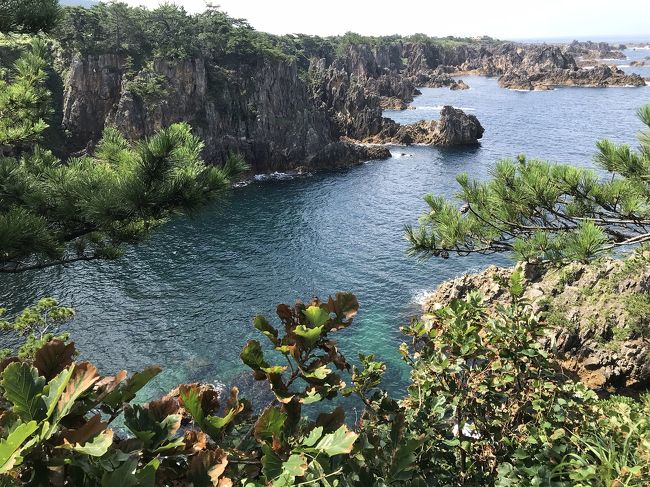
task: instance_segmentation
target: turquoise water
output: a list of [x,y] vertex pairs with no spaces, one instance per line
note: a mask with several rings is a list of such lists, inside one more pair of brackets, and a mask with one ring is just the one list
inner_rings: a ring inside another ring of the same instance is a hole
[[179,218],[158,231],[150,241],[130,250],[125,258],[112,262],[92,263],[0,278],[0,303],[15,309],[31,304],[40,296],[53,295],[77,309],[77,318],[68,326],[84,358],[93,359],[106,374],[124,367],[131,371],[156,363],[166,369],[154,387],[162,391],[182,381],[249,382],[237,357],[246,340],[257,335],[250,322],[257,312],[271,316],[277,303],[345,290],[357,293],[362,308],[353,326],[339,335],[343,350],[352,358],[359,351],[375,353],[389,364],[386,386],[397,392],[408,378],[395,350],[400,341],[399,327],[419,312],[418,298],[447,278],[494,263],[508,263],[507,257],[477,257],[419,262],[407,256],[402,225],[415,222],[424,205],[421,197],[428,192],[453,196],[456,174],[463,171],[484,179],[495,159],[523,154],[583,165],[590,164],[595,140],[602,137],[633,143],[635,134],[642,126],[633,113],[641,104],[650,102],[650,88],[564,89],[547,92],[520,93],[498,89],[495,79],[469,77],[470,90],[424,89],[413,110],[387,114],[402,122],[438,117],[439,106],[449,103],[475,114],[487,130],[480,147],[453,149],[422,147],[392,147],[393,159],[376,161],[346,170],[299,177],[258,178],[246,186],[235,188],[226,200],[210,206],[191,219]]

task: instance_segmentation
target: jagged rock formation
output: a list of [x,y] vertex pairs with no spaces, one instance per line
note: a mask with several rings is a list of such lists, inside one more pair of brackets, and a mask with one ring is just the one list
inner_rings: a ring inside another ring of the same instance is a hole
[[385,121],[381,132],[365,142],[378,143],[387,143],[407,145],[416,144],[422,144],[438,146],[475,145],[483,137],[484,129],[475,116],[466,114],[462,110],[447,106],[443,106],[439,120],[424,120],[409,124],[401,125],[391,121]]
[[564,47],[564,52],[575,58],[592,59],[590,60],[601,59],[626,59],[626,55],[621,51],[627,47],[623,45],[615,46],[605,42],[596,42],[588,41],[582,42],[575,40],[572,43]]
[[[155,60],[150,71],[127,78],[126,59],[113,54],[73,58],[68,70],[63,105],[63,125],[73,136],[72,142],[79,150],[92,145],[99,139],[105,126],[114,125],[133,140],[150,135],[162,127],[178,121],[187,121],[205,142],[204,157],[210,162],[221,163],[231,151],[241,153],[250,164],[254,173],[293,169],[298,166],[308,166],[312,169],[342,165],[343,160],[326,159],[327,153],[333,157],[345,153],[345,162],[352,164],[375,156],[362,147],[333,151],[330,146],[337,141],[326,113],[314,106],[303,83],[299,77],[295,63],[269,58],[260,60],[258,64],[242,71],[229,71],[200,59],[181,61]],[[136,80],[140,78],[156,80],[158,93],[137,89]]]
[[[650,255],[644,254],[625,260],[606,259],[594,264],[572,264],[561,269],[544,272],[533,266],[524,266],[527,283],[525,297],[531,302],[533,309],[549,327],[549,332],[543,340],[544,347],[554,352],[566,369],[575,373],[588,385],[595,389],[617,389],[621,388],[648,389],[650,385],[650,274]],[[508,300],[507,291],[495,282],[495,278],[508,278],[513,270],[490,266],[481,273],[465,275],[443,283],[425,302],[424,309],[427,313],[441,304],[448,304],[451,299],[465,296],[469,291],[477,289],[483,294],[489,309]]]
[[453,131],[441,130],[439,124],[419,124],[403,128],[382,116],[383,109],[405,109],[419,92],[417,87],[447,87],[454,90],[468,89],[467,84],[452,77],[465,72],[500,77],[500,86],[517,89],[546,89],[558,85],[581,86],[641,86],[646,82],[637,75],[628,75],[615,68],[600,66],[593,69],[579,69],[571,54],[557,46],[515,44],[484,39],[474,42],[444,44],[396,41],[374,46],[350,44],[341,54],[325,59],[312,59],[308,71],[299,73],[296,63],[271,56],[258,58],[254,63],[226,68],[201,58],[182,61],[156,60],[134,74],[124,57],[117,54],[91,55],[69,59],[61,71],[67,73],[64,89],[63,126],[70,134],[73,152],[93,147],[106,125],[115,125],[132,139],[149,135],[164,125],[178,121],[188,121],[206,144],[204,156],[209,161],[220,164],[230,151],[242,153],[252,166],[253,172],[287,170],[308,165],[337,166],[341,160],[325,160],[324,153],[350,161],[372,157],[367,149],[333,146],[338,140],[373,142],[455,144],[476,143],[484,131],[475,118],[465,118]]
[[[382,45],[374,50],[351,45],[346,56],[328,66],[325,59],[315,60],[311,63],[308,74],[313,98],[317,106],[327,112],[334,123],[338,135],[347,139],[376,144],[409,144],[452,145],[476,144],[483,134],[483,128],[475,117],[465,115],[462,111],[447,107],[442,111],[440,122],[425,121],[403,126],[383,117],[383,109],[404,109],[418,91],[414,86],[449,86],[454,89],[467,89],[467,85],[461,81],[456,81],[443,71],[429,69],[404,78],[396,69],[402,58],[394,59],[393,50],[385,51]],[[383,69],[378,63],[377,59],[383,59],[387,64]]]
[[645,86],[645,80],[637,74],[628,74],[614,66],[598,65],[592,68],[572,70],[568,69],[557,69],[541,72],[529,72],[525,70],[517,70],[504,75],[499,78],[499,86],[510,89],[527,90],[548,90],[558,86],[606,87],[611,86]]

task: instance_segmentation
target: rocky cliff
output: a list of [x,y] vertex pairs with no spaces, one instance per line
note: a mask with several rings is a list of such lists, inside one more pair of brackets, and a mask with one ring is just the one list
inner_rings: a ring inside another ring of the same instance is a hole
[[[204,156],[210,162],[221,163],[230,151],[242,153],[256,173],[304,167],[314,169],[349,164],[380,155],[388,158],[388,151],[369,153],[369,149],[345,147],[340,140],[380,143],[474,144],[482,136],[483,129],[475,118],[453,113],[454,129],[449,124],[419,123],[405,128],[383,117],[383,109],[405,109],[419,92],[418,87],[447,87],[451,89],[467,89],[468,85],[452,76],[466,72],[498,77],[501,87],[516,89],[548,89],[554,86],[640,86],[646,84],[642,78],[605,66],[588,69],[579,68],[570,52],[557,46],[507,43],[490,40],[471,42],[409,42],[398,40],[378,45],[352,44],[329,58],[311,58],[308,70],[299,72],[296,63],[284,57],[261,56],[251,63],[226,68],[207,59],[196,57],[180,61],[155,59],[134,70],[128,57],[115,54],[73,56],[64,67],[65,72],[62,126],[70,133],[72,152],[92,148],[106,125],[115,125],[133,139],[149,135],[161,127],[177,121],[188,121],[206,144]],[[345,154],[342,160],[332,159]]]
[[126,58],[113,54],[73,57],[67,72],[63,105],[63,126],[72,136],[73,147],[77,150],[92,148],[107,125],[114,125],[133,140],[150,135],[160,128],[178,121],[187,121],[205,142],[205,159],[217,164],[225,159],[230,151],[241,153],[250,164],[254,173],[293,169],[299,166],[311,169],[340,165],[344,161],[327,159],[345,153],[344,163],[352,164],[368,158],[389,156],[388,151],[368,153],[366,149],[341,147],[326,113],[316,107],[309,96],[305,85],[299,77],[295,63],[280,59],[266,58],[239,70],[227,70],[199,58],[182,61],[156,60],[135,74],[129,70]]
[[625,59],[626,57],[622,50],[627,46],[621,45],[612,45],[606,42],[580,41],[574,40],[571,44],[564,46],[563,50],[566,53],[577,59],[578,58],[594,60],[603,59]]
[[384,143],[407,144],[418,143],[434,145],[453,145],[476,144],[483,134],[483,128],[476,118],[451,107],[444,107],[440,122],[426,121],[404,126],[383,117],[383,109],[403,109],[419,92],[415,86],[448,87],[452,89],[468,89],[464,82],[452,79],[447,73],[438,69],[423,69],[412,74],[405,67],[397,46],[380,46],[374,47],[353,45],[349,47],[343,56],[328,64],[325,59],[312,60],[308,73],[312,97],[316,105],[329,114],[338,136],[362,142],[380,144]]
[[[546,348],[557,355],[564,368],[577,374],[586,384],[595,389],[630,389],[647,390],[650,386],[650,254],[636,254],[625,260],[608,259],[592,264],[572,264],[563,268],[544,272],[532,266],[524,266],[527,283],[525,297],[531,302],[533,309],[550,328],[543,342]],[[495,278],[508,278],[513,270],[491,266],[481,273],[464,275],[444,283],[426,300],[424,307],[426,313],[454,298],[462,297],[476,288],[484,295],[488,308],[508,300],[507,291],[495,282]]]

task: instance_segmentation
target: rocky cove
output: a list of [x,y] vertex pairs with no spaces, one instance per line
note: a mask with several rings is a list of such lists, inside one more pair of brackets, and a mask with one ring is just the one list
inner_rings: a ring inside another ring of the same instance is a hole
[[[485,130],[478,119],[459,110],[446,109],[440,120],[403,125],[383,117],[383,109],[405,109],[422,87],[445,87],[451,90],[467,90],[471,84],[457,78],[458,73],[498,76],[500,86],[517,90],[549,89],[556,86],[641,86],[646,84],[640,76],[603,65],[595,68],[579,68],[573,55],[585,51],[569,46],[520,44],[485,40],[444,45],[398,41],[381,45],[352,44],[329,59],[314,54],[302,68],[297,61],[276,56],[257,56],[250,63],[222,66],[205,56],[181,61],[155,58],[136,69],[128,56],[116,53],[91,54],[71,53],[59,54],[57,68],[62,77],[61,127],[68,137],[68,153],[80,153],[91,150],[106,126],[115,126],[132,140],[152,134],[162,127],[177,121],[187,121],[205,142],[204,156],[213,163],[220,164],[231,151],[242,154],[255,173],[303,169],[308,171],[352,165],[367,160],[390,157],[386,148],[366,144],[422,144],[438,145],[477,144]],[[601,54],[608,55],[607,46],[601,46]]]

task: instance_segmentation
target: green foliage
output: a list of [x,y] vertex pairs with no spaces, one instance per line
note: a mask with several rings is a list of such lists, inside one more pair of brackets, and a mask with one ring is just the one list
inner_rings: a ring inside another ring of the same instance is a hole
[[67,51],[79,51],[85,54],[116,52],[130,55],[134,59],[136,67],[144,65],[146,61],[156,58],[175,59],[189,59],[200,56],[222,65],[253,63],[265,56],[276,57],[287,57],[274,44],[270,35],[256,31],[244,20],[232,18],[216,8],[210,7],[200,14],[188,15],[183,8],[172,4],[164,4],[152,10],[139,7],[133,8],[122,2],[99,3],[90,9],[78,8],[66,8],[55,33],[56,37]]
[[576,450],[565,458],[559,467],[569,476],[572,485],[577,487],[644,486],[650,484],[650,396],[645,395],[638,401],[628,398],[616,397],[596,404],[591,412],[590,421],[586,424],[580,436],[573,436],[571,440]]
[[[460,209],[450,201],[429,195],[425,198],[430,210],[421,217],[418,229],[407,227],[407,237],[411,244],[410,253],[425,257],[475,253],[514,252],[518,259],[528,261],[588,261],[615,248],[637,245],[650,240],[646,227],[650,213],[648,178],[650,171],[650,137],[647,132],[640,134],[640,148],[636,152],[626,145],[617,145],[607,141],[599,141],[596,164],[613,175],[603,180],[592,170],[534,160],[529,161],[521,156],[518,161],[504,160],[497,163],[492,172],[492,179],[486,182],[472,181],[465,173],[457,177],[461,190],[457,197],[464,203]],[[646,106],[639,111],[640,119],[650,128],[650,110]]]
[[626,325],[630,334],[635,338],[643,338],[650,341],[650,295],[642,293],[634,293],[626,296],[624,301],[625,311],[627,312]]
[[413,366],[412,379],[408,397],[404,400],[408,429],[424,434],[424,444],[418,461],[430,485],[494,485],[496,478],[499,485],[551,485],[564,479],[554,468],[573,448],[569,438],[582,427],[596,396],[582,385],[573,382],[559,372],[542,349],[538,339],[544,330],[523,298],[522,275],[516,271],[508,284],[512,298],[509,306],[500,306],[492,316],[488,315],[478,294],[472,292],[464,300],[455,300],[448,306],[437,311],[424,322],[415,321],[403,331],[413,339],[410,347],[403,346],[403,356]]
[[[650,460],[650,396],[639,402],[628,399],[597,400],[594,394],[563,376],[540,347],[538,339],[543,330],[524,299],[523,276],[516,271],[507,284],[512,301],[489,316],[480,296],[472,294],[403,329],[413,341],[400,349],[413,371],[407,397],[398,403],[379,388],[385,367],[372,356],[360,355],[358,365],[349,364],[330,335],[350,327],[359,307],[353,294],[340,293],[324,302],[314,299],[310,303],[276,307],[282,331],[262,316],[255,317],[254,326],[270,342],[267,351],[255,339],[248,342],[240,355],[257,380],[267,382],[274,398],[266,405],[249,405],[233,387],[225,399],[215,388],[204,384],[182,385],[163,397],[145,404],[135,402],[136,394],[161,371],[154,366],[127,377],[125,370],[103,378],[89,362],[74,362],[75,346],[56,339],[44,343],[32,357],[5,359],[0,366],[0,472],[15,480],[36,479],[40,485],[63,481],[71,485],[233,485],[260,486],[321,485],[374,486],[473,485],[617,485],[642,486],[648,482]],[[347,423],[342,405],[328,411],[325,401],[353,395],[365,406],[357,424]],[[47,299],[37,305],[40,312],[68,318],[70,312]],[[42,319],[30,309],[22,314],[28,323]],[[116,433],[108,426],[121,417],[124,431]]]
[[0,351],[0,357],[4,357],[14,353],[20,358],[32,357],[38,349],[41,349],[44,344],[54,339],[66,340],[68,335],[64,333],[55,336],[54,331],[73,317],[74,311],[70,308],[59,306],[57,301],[52,298],[42,298],[35,306],[27,308],[11,320],[2,319],[7,310],[0,308],[0,330],[10,330],[25,338],[25,342],[14,352],[11,348]]
[[24,32],[28,33],[47,32],[53,28],[60,16],[59,0],[0,0],[0,32]]
[[127,90],[133,93],[141,99],[147,108],[158,105],[166,97],[168,93],[166,89],[167,83],[166,76],[158,75],[150,68],[139,71],[135,78],[128,82],[126,86]]
[[45,120],[50,113],[49,100],[49,93],[44,85],[47,77],[46,70],[46,55],[47,47],[43,38],[35,37],[31,42],[28,50],[14,63],[13,69],[8,82],[0,75],[0,158],[6,155],[11,155],[39,140],[39,136],[47,127]]
[[[75,485],[186,485],[257,485],[289,486],[298,484],[325,485],[369,485],[366,480],[373,479],[373,485],[393,485],[399,479],[409,479],[416,473],[413,451],[419,443],[405,440],[403,418],[396,403],[376,388],[384,368],[371,357],[361,356],[361,367],[351,366],[339,352],[329,334],[349,327],[359,307],[355,295],[340,293],[323,304],[316,299],[309,304],[278,305],[278,314],[286,330],[283,335],[266,320],[258,316],[253,324],[273,345],[272,357],[285,357],[289,366],[270,365],[259,343],[251,340],[242,351],[242,358],[258,380],[267,380],[276,398],[254,416],[248,403],[238,397],[238,389],[233,387],[225,401],[216,389],[204,384],[181,385],[163,398],[144,404],[134,403],[137,393],[161,371],[156,366],[128,376],[124,370],[111,377],[101,377],[90,363],[74,363],[75,346],[56,339],[43,344],[33,357],[5,359],[1,366],[0,473],[15,479],[38,479],[39,486],[59,482]],[[345,423],[344,409],[339,406],[329,413],[316,404],[318,415],[303,416],[301,407],[335,398],[340,394],[357,394],[369,408],[362,420],[375,426],[366,431],[354,431]],[[126,436],[108,428],[117,417],[122,418]],[[67,317],[67,313],[47,304],[46,299],[38,306]],[[351,373],[348,387],[334,370]],[[395,417],[402,418],[396,424],[389,419]],[[393,479],[382,484],[381,478]],[[34,314],[30,309],[22,315]]]
[[[115,258],[123,253],[123,246],[143,239],[156,227],[175,214],[192,211],[223,193],[246,166],[240,158],[232,155],[224,167],[207,166],[201,159],[202,143],[185,123],[175,124],[138,143],[128,142],[116,129],[108,128],[97,146],[94,154],[62,162],[50,152],[34,144],[46,126],[42,118],[49,113],[49,94],[45,88],[45,43],[36,37],[31,47],[15,64],[15,76],[8,84],[0,79],[0,104],[0,252],[0,272],[19,272],[73,261]],[[143,96],[160,96],[158,77],[135,79],[133,88]]]

